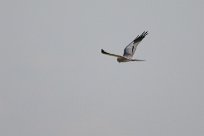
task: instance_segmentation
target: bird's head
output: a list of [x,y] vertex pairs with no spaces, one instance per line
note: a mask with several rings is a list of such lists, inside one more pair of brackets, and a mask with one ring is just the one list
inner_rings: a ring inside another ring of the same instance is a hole
[[118,56],[117,61],[117,62],[121,63],[122,62],[122,58],[119,58]]

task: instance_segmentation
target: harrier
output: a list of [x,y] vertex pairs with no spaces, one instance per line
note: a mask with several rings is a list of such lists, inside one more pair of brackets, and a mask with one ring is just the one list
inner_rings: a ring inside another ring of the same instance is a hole
[[106,52],[105,50],[101,49],[101,53],[105,54],[106,55],[117,57],[117,61],[119,62],[123,62],[136,61],[143,61],[145,60],[133,59],[132,58],[133,56],[139,43],[143,40],[148,33],[148,31],[144,31],[141,35],[139,35],[129,44],[128,44],[124,50],[124,52],[123,56],[110,53]]

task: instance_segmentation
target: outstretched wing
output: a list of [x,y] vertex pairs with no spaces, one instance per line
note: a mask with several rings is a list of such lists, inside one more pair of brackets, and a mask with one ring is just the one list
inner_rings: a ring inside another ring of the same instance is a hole
[[113,56],[119,58],[120,57],[124,58],[124,57],[119,55],[113,54],[107,52],[102,49],[101,48],[101,53],[106,55]]
[[128,44],[124,50],[124,52],[123,56],[125,57],[132,58],[135,52],[138,45],[148,33],[149,32],[145,31],[140,35],[138,35],[129,45]]

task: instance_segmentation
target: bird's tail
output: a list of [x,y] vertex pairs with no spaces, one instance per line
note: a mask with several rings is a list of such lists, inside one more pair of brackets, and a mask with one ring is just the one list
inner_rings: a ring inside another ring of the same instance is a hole
[[146,60],[135,59],[131,59],[131,61],[144,61]]

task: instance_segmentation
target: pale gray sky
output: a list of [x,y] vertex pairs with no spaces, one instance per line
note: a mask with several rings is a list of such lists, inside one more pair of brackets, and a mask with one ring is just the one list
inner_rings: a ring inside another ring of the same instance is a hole
[[[204,46],[203,42],[204,36],[204,0],[198,0],[137,0],[104,0],[98,1],[92,0],[11,0],[1,0],[0,5],[0,65],[0,136],[7,136],[204,136],[204,65],[203,61],[204,55]],[[149,35],[140,43],[135,55],[139,59],[143,59],[147,61],[120,64],[113,58],[100,54],[100,48],[122,55],[124,47],[143,31],[149,31]]]

